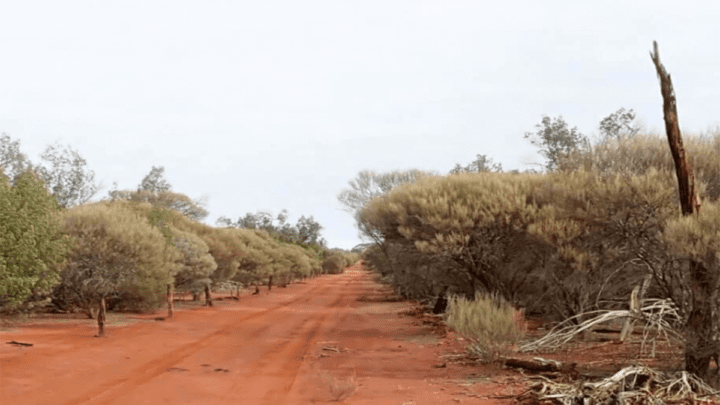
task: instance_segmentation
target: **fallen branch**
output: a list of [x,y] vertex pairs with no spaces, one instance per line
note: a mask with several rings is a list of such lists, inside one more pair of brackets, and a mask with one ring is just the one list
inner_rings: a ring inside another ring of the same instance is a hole
[[18,342],[13,340],[13,341],[6,342],[7,344],[11,344],[20,346],[24,346],[29,347],[35,345],[31,343]]
[[638,403],[667,403],[671,402],[694,403],[702,402],[715,403],[720,400],[720,391],[716,391],[695,376],[684,371],[669,375],[641,366],[631,366],[621,370],[612,376],[594,383],[590,382],[566,384],[553,382],[545,378],[531,386],[529,390],[522,393],[516,397],[518,403],[531,403],[535,404],[541,401],[550,400],[555,403],[565,404],[580,403]]
[[[653,341],[652,354],[654,358],[655,343],[660,335],[670,342],[671,337],[676,340],[682,341],[682,336],[673,325],[678,323],[680,319],[677,308],[668,300],[645,299],[647,305],[638,310],[594,311],[577,315],[562,322],[541,338],[523,345],[519,347],[519,352],[536,352],[544,350],[552,351],[560,348],[582,332],[591,330],[598,325],[615,320],[625,320],[630,319],[640,321],[646,325],[641,347],[643,351],[648,340]],[[591,315],[596,316],[578,325],[572,324],[573,320]],[[657,332],[655,336],[650,338],[649,334],[653,329]]]
[[504,359],[504,364],[509,367],[526,369],[526,370],[534,372],[557,372],[562,370],[563,366],[560,362],[553,360],[549,360],[537,357],[532,360],[521,359],[517,358],[510,358]]

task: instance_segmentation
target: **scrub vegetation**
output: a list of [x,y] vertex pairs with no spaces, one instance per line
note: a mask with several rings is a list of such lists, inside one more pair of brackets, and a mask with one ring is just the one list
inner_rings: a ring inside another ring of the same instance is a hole
[[[693,315],[699,310],[690,275],[696,263],[702,263],[712,276],[720,273],[720,132],[684,137],[684,149],[695,174],[695,185],[702,208],[691,216],[681,217],[675,168],[666,137],[643,133],[634,120],[634,112],[622,109],[600,122],[600,135],[593,140],[568,127],[562,118],[544,117],[536,132],[525,134],[548,160],[540,170],[504,172],[484,154],[468,165],[458,165],[447,175],[415,171],[387,173],[361,172],[337,198],[355,216],[361,236],[370,242],[362,246],[365,261],[403,296],[431,305],[434,300],[451,296],[446,315],[447,323],[484,350],[503,341],[508,325],[516,325],[516,313],[491,313],[485,306],[489,296],[529,315],[554,324],[570,318],[578,325],[600,311],[627,309],[633,289],[650,276],[646,299],[668,299],[681,316],[672,326],[687,338],[692,337]],[[706,337],[705,359],[720,352],[720,336]],[[715,331],[720,323],[720,295],[710,301]],[[720,281],[716,275],[706,280],[717,293]]]
[[[52,147],[43,155],[46,160],[63,163],[41,170],[29,162],[19,150],[19,142],[2,135],[0,181],[0,310],[5,312],[50,311],[70,312],[81,311],[98,320],[99,336],[104,334],[105,310],[146,312],[155,310],[168,302],[168,316],[172,316],[174,291],[190,292],[196,300],[205,292],[206,305],[212,305],[211,290],[217,289],[234,291],[252,285],[285,286],[292,281],[327,273],[339,273],[359,258],[356,254],[326,247],[320,235],[322,228],[312,217],[301,217],[296,225],[288,224],[286,210],[277,217],[277,225],[269,213],[249,214],[236,223],[224,219],[214,228],[198,221],[208,215],[202,200],[193,200],[183,194],[174,192],[163,176],[164,168],[155,166],[135,190],[111,190],[106,198],[93,202],[87,201],[97,189],[83,159],[69,148]],[[69,152],[78,158],[71,161],[62,157]],[[56,187],[50,188],[44,179],[55,180]],[[70,175],[76,180],[63,183]]]

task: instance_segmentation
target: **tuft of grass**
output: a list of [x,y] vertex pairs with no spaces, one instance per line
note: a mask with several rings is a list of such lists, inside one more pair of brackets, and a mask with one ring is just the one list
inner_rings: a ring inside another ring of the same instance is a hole
[[337,402],[345,399],[352,395],[357,389],[357,383],[355,380],[355,371],[353,375],[347,379],[340,379],[326,374],[321,377],[328,387],[333,400]]
[[523,338],[527,330],[527,326],[524,317],[523,311],[517,309],[496,295],[476,293],[474,300],[469,300],[463,297],[451,296],[448,301],[448,308],[445,316],[446,323],[470,342],[469,351],[488,361],[493,361],[504,352],[508,352],[510,347]]

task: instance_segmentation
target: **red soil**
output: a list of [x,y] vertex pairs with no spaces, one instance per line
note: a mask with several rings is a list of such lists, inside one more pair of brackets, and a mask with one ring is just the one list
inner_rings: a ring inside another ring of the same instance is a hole
[[[70,322],[23,322],[16,327],[0,331],[0,401],[1,405],[22,404],[207,404],[332,404],[338,396],[344,404],[508,404],[512,399],[487,398],[521,391],[519,374],[492,366],[462,365],[463,344],[453,334],[424,318],[410,315],[417,308],[407,302],[388,302],[386,289],[372,281],[372,275],[356,265],[340,275],[322,277],[255,295],[244,294],[239,301],[223,300],[211,308],[177,310],[173,319],[157,322],[157,315],[123,316],[127,324],[106,326],[107,337],[95,339],[96,325],[90,320],[74,319]],[[12,340],[34,344],[30,347],[6,344]],[[340,393],[345,385],[351,392]]]

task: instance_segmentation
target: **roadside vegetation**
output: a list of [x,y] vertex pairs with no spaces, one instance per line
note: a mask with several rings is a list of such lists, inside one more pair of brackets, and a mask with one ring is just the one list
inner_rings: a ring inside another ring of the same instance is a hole
[[293,281],[324,274],[337,274],[359,259],[357,254],[327,247],[320,234],[322,227],[313,217],[302,216],[295,225],[287,223],[288,212],[283,211],[275,218],[269,213],[248,214],[235,222],[222,217],[214,228],[199,222],[208,215],[202,199],[194,200],[183,194],[175,192],[163,176],[164,168],[155,166],[135,190],[112,190],[100,201],[89,202],[99,187],[92,182],[94,175],[77,152],[56,145],[49,147],[42,157],[53,164],[48,167],[34,165],[20,152],[19,143],[2,134],[0,146],[0,309],[4,314],[44,312],[81,312],[98,321],[99,335],[103,335],[107,311],[151,312],[167,304],[169,318],[173,313],[175,292],[188,293],[197,301],[205,294],[205,305],[212,305],[212,290],[238,292],[240,288],[263,285],[284,287]]
[[[354,217],[361,236],[369,242],[361,246],[364,261],[405,298],[415,299],[430,307],[439,297],[451,296],[446,315],[447,323],[469,340],[478,352],[489,353],[507,341],[508,326],[516,324],[513,313],[493,312],[486,307],[489,297],[531,317],[555,325],[567,319],[576,326],[592,319],[599,313],[628,309],[633,290],[648,280],[640,300],[664,300],[665,313],[680,314],[667,325],[685,339],[693,337],[693,319],[709,305],[713,325],[719,325],[720,301],[699,302],[693,295],[692,273],[699,262],[712,275],[719,274],[720,212],[720,132],[684,136],[684,148],[695,175],[695,187],[702,207],[696,215],[680,217],[674,162],[665,136],[645,133],[634,121],[634,112],[621,109],[600,122],[600,134],[593,139],[569,128],[562,118],[543,117],[536,131],[525,134],[547,160],[541,169],[507,172],[483,154],[467,165],[458,165],[446,175],[416,171],[385,173],[361,172],[337,198]],[[704,365],[700,374],[707,373],[709,363],[720,350],[720,335],[705,336]],[[718,276],[707,279],[715,292],[720,286]]]
[[500,353],[510,351],[512,345],[516,344],[523,338],[526,331],[526,326],[523,313],[501,298],[477,292],[473,299],[468,299],[462,296],[452,296],[447,303],[447,310],[444,321],[454,330],[470,340],[469,351],[486,361],[495,361]]

